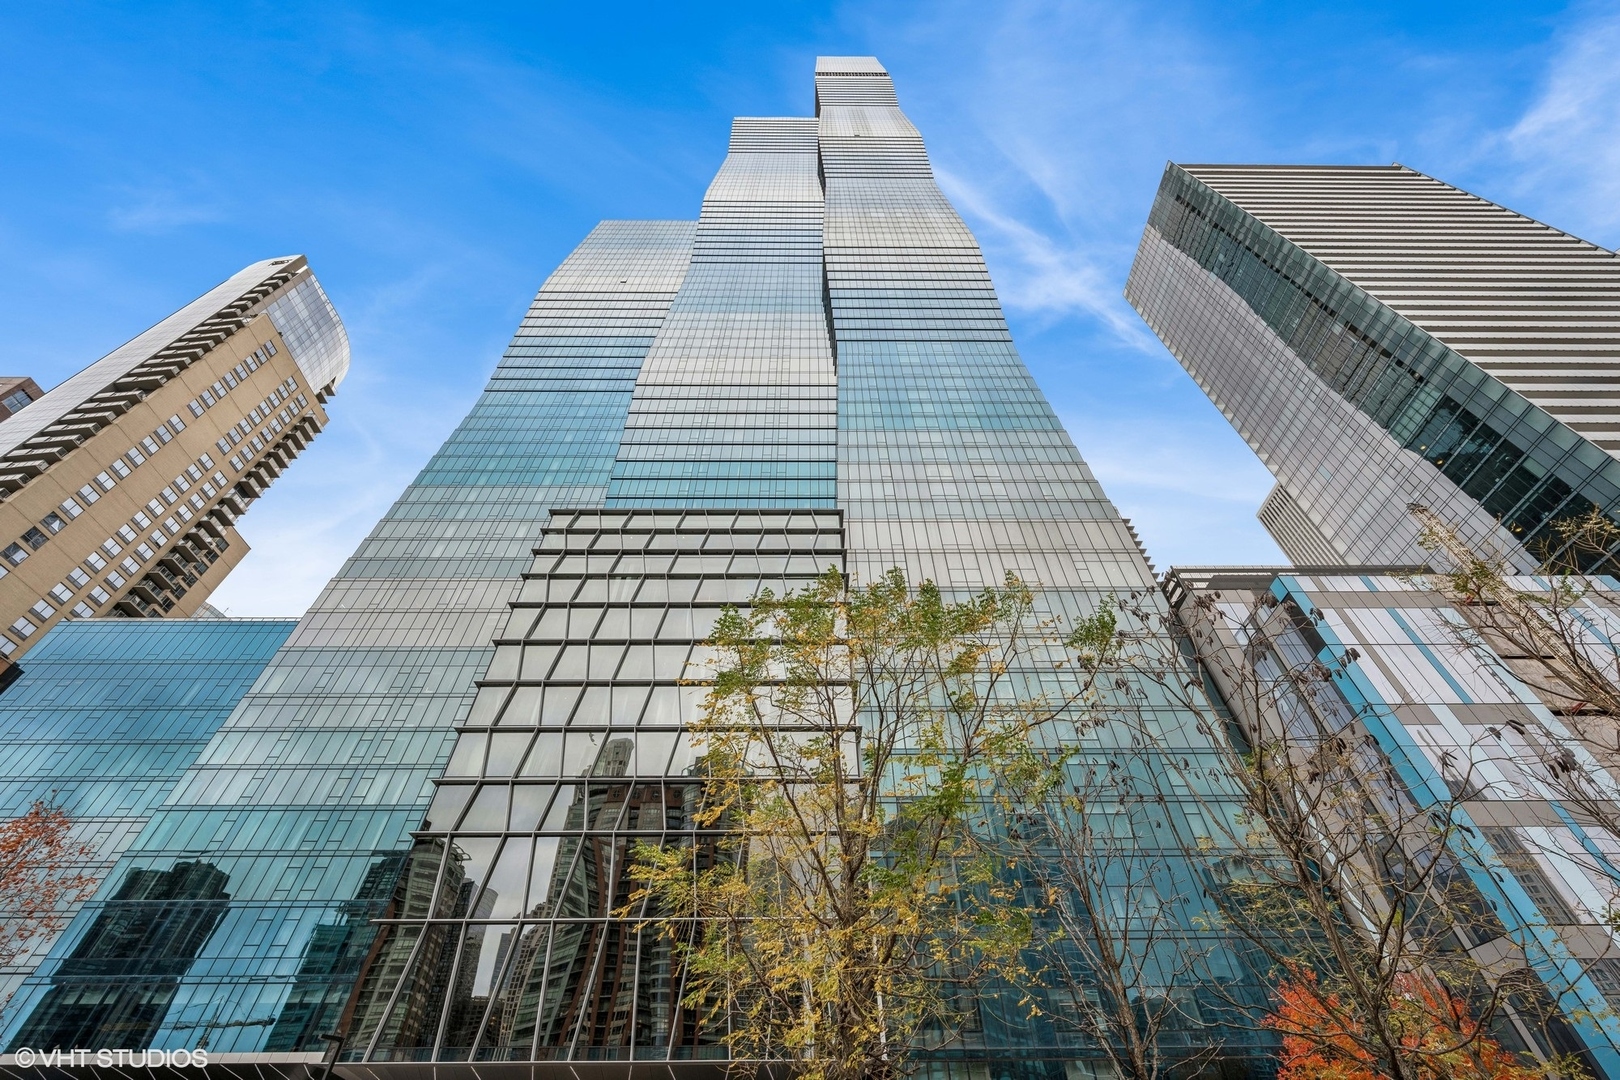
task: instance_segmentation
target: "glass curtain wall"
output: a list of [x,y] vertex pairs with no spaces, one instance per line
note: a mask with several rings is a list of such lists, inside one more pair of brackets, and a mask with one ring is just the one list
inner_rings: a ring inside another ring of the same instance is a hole
[[[758,587],[801,587],[827,564],[793,558],[794,578],[783,579],[792,552],[839,553],[837,514],[678,513],[679,508],[831,507],[835,493],[836,383],[823,298],[815,121],[803,119],[738,118],[727,157],[705,198],[688,272],[640,371],[605,503],[609,508],[658,507],[670,512],[559,517],[547,533],[546,549],[590,554],[541,555],[508,627],[428,820],[451,836],[419,836],[408,880],[425,883],[408,922],[395,925],[365,979],[351,1034],[354,1051],[378,1060],[665,1058],[714,1051],[712,1039],[678,1016],[667,951],[609,914],[625,900],[622,878],[628,833],[679,831],[691,788],[685,743],[670,763],[671,740],[701,694],[678,686],[688,658],[726,602],[744,602]],[[474,797],[461,778],[515,774],[531,782],[485,784]],[[592,785],[589,778],[639,774],[670,782]],[[520,688],[493,716],[486,703],[513,678]],[[538,614],[528,603],[551,598]]]
[[[89,846],[70,871],[103,879],[295,627],[293,620],[70,620],[51,629],[30,654],[22,676],[0,696],[0,813],[11,819],[26,814],[37,800],[62,810],[72,819],[72,844]],[[48,954],[53,965],[74,949],[72,938],[57,947],[54,936],[37,939],[10,970],[0,974],[0,1002],[4,1002]],[[63,1045],[82,1046],[64,1031]],[[116,879],[101,892],[117,891]],[[56,1020],[40,1025],[55,1030]],[[7,1021],[19,1010],[5,1010]]]
[[715,1039],[680,1002],[684,995],[667,940],[619,913],[635,887],[625,874],[636,841],[694,843],[691,821],[701,783],[686,730],[703,699],[707,651],[702,644],[726,604],[743,605],[760,590],[800,589],[829,567],[841,566],[842,533],[837,511],[609,511],[556,513],[529,574],[412,850],[399,922],[389,922],[362,984],[349,1033],[354,1055],[377,1061],[678,1060],[724,1056]]
[[[1067,620],[1091,612],[1109,593],[1156,595],[1149,565],[1019,359],[975,241],[937,187],[919,135],[898,108],[889,75],[870,57],[818,61],[815,118],[741,120],[698,223],[605,223],[551,278],[475,411],[339,575],[129,854],[151,891],[214,888],[196,915],[219,912],[152,1044],[246,1051],[312,1049],[322,1031],[344,1030],[347,1056],[376,1062],[516,1060],[669,1060],[672,1073],[713,1071],[714,1037],[691,1024],[668,956],[611,911],[622,902],[627,839],[683,834],[692,786],[684,737],[707,632],[721,604],[803,584],[831,562],[868,581],[893,566],[964,596],[1015,572],[1040,587],[1044,612]],[[1014,994],[985,993],[939,1063],[938,1075],[1097,1075],[1097,1051],[1026,1017]],[[1200,930],[1202,878],[1152,821],[1131,819],[1143,856],[1170,868],[1163,892],[1229,997],[1261,988],[1219,938]],[[1144,686],[1123,686],[1118,707],[1142,710],[1178,759],[1209,752],[1191,720]],[[1097,732],[1084,743],[1081,764],[1117,763],[1151,780],[1156,757]],[[1025,687],[1060,689],[1050,668],[1018,673]],[[1234,1057],[1256,1050],[1256,1034],[1226,1032]],[[1191,833],[1190,812],[1172,798],[1168,827]],[[228,888],[193,869],[199,853],[230,880]],[[553,506],[541,553],[528,554]]]
[[[388,926],[385,949],[362,983],[349,1054],[374,1061],[669,1060],[690,1074],[720,1049],[682,1010],[679,974],[656,940],[610,912],[627,898],[622,872],[631,837],[681,837],[692,787],[679,722],[691,715],[697,688],[676,685],[723,600],[744,601],[758,586],[793,587],[835,557],[865,581],[896,565],[964,596],[1015,572],[1041,586],[1044,613],[1069,618],[1091,612],[1108,593],[1154,590],[1152,573],[1127,526],[1107,501],[1016,353],[976,242],[935,185],[921,139],[897,107],[890,79],[871,58],[824,58],[816,75],[819,119],[738,121],[730,153],[705,202],[691,270],[643,366],[607,505],[645,509],[555,518],[417,842],[410,916]],[[1045,1074],[1098,1057],[1068,1034],[1028,1021],[1015,993],[989,993],[979,998],[966,1030],[939,1055],[938,1068]],[[1202,873],[1143,815],[1132,816],[1144,859],[1170,868],[1161,901],[1175,907],[1225,1001],[1265,991],[1217,936],[1200,930]],[[1143,709],[1178,759],[1209,753],[1193,719],[1139,685],[1121,690],[1119,707]],[[848,548],[831,513],[774,514],[758,506],[823,506],[825,487],[782,487],[817,474],[782,470],[832,458]],[[1156,761],[1119,737],[1092,735],[1080,767],[1110,760],[1147,775]],[[805,187],[818,168],[826,199],[822,236],[807,236],[804,225],[821,207]],[[1262,1038],[1236,1029],[1222,1032],[1237,1058],[1259,1051]],[[1043,690],[1051,669],[1020,673],[1022,685]],[[1196,828],[1179,806],[1171,809],[1175,828]],[[1172,1033],[1190,1048],[1210,1032]],[[753,454],[761,466],[746,478],[736,469]]]
[[[1196,262],[1210,277],[1228,286],[1325,385],[1375,422],[1394,443],[1419,456],[1478,504],[1536,558],[1565,555],[1555,523],[1599,511],[1620,520],[1620,462],[1178,166],[1166,168],[1147,228]],[[1587,552],[1572,555],[1590,572],[1612,570],[1611,553]],[[1132,280],[1133,303],[1151,291],[1144,280]]]
[[608,506],[833,507],[835,498],[837,388],[823,292],[821,248],[821,202],[815,121],[801,118],[738,118],[734,122],[728,155],[705,196],[688,273],[638,377],[607,501]]
[[[236,1052],[325,1050],[319,1035],[335,1028],[377,931],[371,920],[397,912],[396,880],[467,707],[552,506],[600,504],[607,487],[637,372],[687,267],[693,230],[691,222],[606,222],[600,224],[546,282],[473,410],[321,594],[289,640],[124,856],[117,874],[179,875],[200,856],[226,878],[217,895],[173,902],[207,904],[192,926],[212,920],[165,1008],[157,1011],[149,1046]],[[156,978],[120,938],[107,944],[108,959],[124,958],[131,984]],[[110,1033],[92,1030],[76,1046],[123,1046]]]
[[[964,597],[1013,573],[1037,587],[1040,613],[1069,625],[1115,594],[1162,606],[1149,565],[1128,525],[1105,495],[1017,354],[977,242],[936,184],[921,136],[898,107],[891,79],[872,58],[820,58],[815,88],[825,189],[825,262],[839,365],[839,503],[845,514],[848,565],[864,581],[896,565]],[[1104,705],[1157,733],[1157,749],[1144,749],[1112,724],[1052,739],[1079,741],[1071,766],[1077,773],[1118,768],[1138,777],[1142,790],[1168,791],[1165,822],[1121,806],[1117,818],[1135,846],[1135,877],[1157,876],[1156,904],[1173,909],[1186,938],[1178,949],[1195,958],[1214,993],[1177,985],[1166,964],[1161,985],[1145,979],[1142,998],[1174,997],[1191,1023],[1166,1033],[1170,1053],[1221,1041],[1232,1059],[1265,1054],[1266,1037],[1239,1025],[1221,1026],[1233,1000],[1263,1003],[1267,989],[1212,927],[1219,920],[1204,895],[1208,865],[1190,863],[1182,854],[1208,831],[1201,810],[1222,796],[1219,789],[1176,797],[1169,776],[1206,776],[1184,763],[1215,758],[1193,714],[1170,706],[1162,689],[1145,680],[1117,688]],[[946,1044],[937,1057],[974,1076],[988,1059],[991,1075],[1084,1075],[1108,1068],[1070,1027],[1030,1018],[1016,991],[981,993],[963,1032],[935,1034]],[[1020,672],[1018,682],[1030,692],[1072,692],[1072,678],[1046,666]],[[1069,987],[1047,1002],[1046,1017],[1062,1014]]]

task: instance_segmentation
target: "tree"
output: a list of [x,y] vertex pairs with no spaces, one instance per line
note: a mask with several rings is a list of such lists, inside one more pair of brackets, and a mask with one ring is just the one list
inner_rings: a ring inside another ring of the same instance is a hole
[[1129,679],[1118,683],[1116,658],[1127,635],[1121,632],[1117,606],[1110,602],[1077,622],[1066,642],[1072,659],[1065,663],[1079,683],[1051,737],[1017,743],[1000,764],[997,789],[999,809],[1008,824],[1009,860],[1033,891],[1027,996],[1055,1027],[1077,1034],[1109,1060],[1115,1074],[1128,1080],[1156,1080],[1172,1072],[1189,1076],[1224,1050],[1218,1034],[1185,1004],[1210,974],[1206,951],[1189,931],[1185,914],[1194,900],[1170,859],[1179,856],[1162,789],[1153,776],[1155,744],[1141,687]]
[[[1545,1069],[1525,1064],[1519,1056],[1505,1050],[1472,1019],[1460,999],[1415,973],[1398,981],[1388,1014],[1399,1029],[1402,1051],[1415,1062],[1418,1080],[1545,1080]],[[1282,1035],[1283,1045],[1278,1080],[1382,1080],[1378,1062],[1367,1051],[1368,1035],[1356,1017],[1331,993],[1325,995],[1316,988],[1314,974],[1307,969],[1278,988],[1279,1007],[1266,1024]],[[1453,1031],[1469,1036],[1464,1042],[1453,1038]],[[1445,1017],[1442,1026],[1432,1022],[1435,1016]]]
[[[1620,604],[1609,590],[1581,569],[1596,566],[1614,569],[1613,552],[1620,547],[1620,527],[1596,510],[1554,523],[1545,561],[1538,575],[1518,575],[1500,552],[1480,549],[1463,540],[1453,525],[1419,503],[1408,508],[1421,527],[1420,540],[1438,565],[1435,573],[1414,576],[1415,583],[1440,593],[1462,618],[1451,624],[1455,646],[1473,654],[1479,663],[1523,684],[1547,707],[1539,722],[1500,732],[1499,738],[1510,745],[1526,795],[1555,807],[1571,830],[1579,830],[1586,837],[1579,846],[1559,845],[1550,856],[1580,865],[1592,878],[1608,881],[1608,911],[1591,913],[1613,929],[1620,925],[1620,871],[1607,853],[1620,844],[1620,633]],[[1586,960],[1588,971],[1609,956]]]
[[73,821],[62,808],[36,800],[25,815],[0,824],[0,968],[12,967],[38,945],[64,930],[70,917],[64,909],[86,898],[99,882],[95,876],[74,869],[94,852],[88,845],[76,843],[72,837]]
[[1409,511],[1420,526],[1420,543],[1443,564],[1439,573],[1422,578],[1453,603],[1480,637],[1465,642],[1475,648],[1482,646],[1511,662],[1514,673],[1556,711],[1574,718],[1597,715],[1606,728],[1600,741],[1620,751],[1615,735],[1620,711],[1620,636],[1605,635],[1599,588],[1576,568],[1620,544],[1620,528],[1595,509],[1585,516],[1555,523],[1553,551],[1535,579],[1517,576],[1502,553],[1470,546],[1451,524],[1421,504],[1411,504]]
[[917,1044],[949,1041],[966,1016],[964,990],[992,970],[1003,975],[1016,967],[1030,929],[985,823],[995,762],[1052,715],[1049,701],[1019,696],[1016,672],[1038,640],[1031,591],[1015,578],[968,601],[948,602],[930,581],[912,588],[895,569],[873,583],[856,587],[831,570],[810,587],[783,597],[762,593],[746,611],[725,611],[712,634],[716,670],[694,734],[701,747],[702,800],[695,822],[709,833],[692,846],[635,849],[637,890],[628,908],[673,941],[689,1006],[700,1009],[736,1060],[790,1059],[811,1080],[875,1080],[902,1075]]
[[[1540,766],[1530,778],[1538,796],[1553,800],[1578,814],[1584,827],[1603,830],[1620,844],[1620,787],[1614,776],[1620,764],[1620,604],[1578,568],[1620,544],[1620,528],[1594,509],[1587,515],[1555,523],[1551,555],[1538,576],[1517,576],[1500,552],[1478,550],[1462,539],[1454,527],[1424,506],[1415,503],[1408,508],[1421,527],[1420,541],[1442,565],[1438,572],[1414,578],[1415,583],[1439,592],[1464,620],[1453,625],[1455,643],[1490,668],[1502,665],[1541,700],[1553,717],[1535,730],[1515,733],[1527,764]],[[1620,887],[1620,874],[1608,858],[1581,860]],[[1620,919],[1620,912],[1610,910],[1610,922]]]
[[[1317,630],[1317,615],[1260,589],[1247,605],[1216,593],[1194,591],[1177,599],[1187,658],[1177,680],[1158,675],[1161,684],[1226,738],[1213,738],[1214,759],[1184,763],[1185,784],[1167,776],[1167,789],[1213,790],[1192,782],[1198,773],[1216,785],[1226,777],[1235,788],[1237,813],[1206,797],[1209,836],[1199,845],[1214,868],[1207,883],[1223,924],[1290,995],[1275,1002],[1273,1029],[1287,1032],[1297,1055],[1310,1048],[1336,1060],[1348,1054],[1380,1076],[1416,1080],[1436,1061],[1482,1055],[1484,1033],[1511,1010],[1533,1028],[1539,1023],[1539,987],[1524,958],[1475,949],[1505,932],[1469,867],[1479,841],[1460,806],[1475,785],[1466,763],[1447,779],[1449,794],[1427,790],[1419,801],[1410,788],[1413,763],[1394,758],[1369,734],[1370,706],[1355,706],[1336,686],[1359,657],[1331,654]],[[1170,669],[1156,635],[1146,635],[1119,650],[1111,662],[1149,679]],[[1200,703],[1203,677],[1210,679],[1232,723]],[[1303,1009],[1315,1022],[1281,1024],[1274,1019]],[[1126,612],[1138,620],[1154,617],[1151,605],[1129,604]],[[1427,1032],[1421,1045],[1410,1045],[1414,1028]]]

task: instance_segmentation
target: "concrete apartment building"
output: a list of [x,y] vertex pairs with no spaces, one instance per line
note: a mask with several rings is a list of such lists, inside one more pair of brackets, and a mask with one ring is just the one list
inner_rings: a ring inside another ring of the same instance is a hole
[[12,664],[51,626],[66,618],[191,616],[247,550],[234,522],[327,424],[323,403],[346,373],[350,357],[346,332],[302,255],[255,263],[45,394],[28,379],[10,390],[30,395],[0,426],[0,657]]

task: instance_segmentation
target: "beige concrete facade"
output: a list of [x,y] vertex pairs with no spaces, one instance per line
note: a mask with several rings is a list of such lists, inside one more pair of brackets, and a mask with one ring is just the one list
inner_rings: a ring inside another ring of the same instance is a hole
[[24,376],[0,376],[0,420],[6,419],[41,397],[44,393],[31,377]]
[[[82,402],[54,402],[57,417],[19,442],[10,422],[0,425],[0,656],[14,663],[52,625],[65,618],[191,616],[248,549],[234,522],[328,422],[323,404],[347,366],[347,340],[317,285],[303,294],[324,304],[326,345],[341,346],[341,366],[324,386],[311,385],[309,370],[330,374],[333,367],[301,363],[288,336],[313,353],[309,325],[271,316],[271,305],[313,279],[302,257],[255,265],[268,271],[255,281],[247,270],[250,288],[221,310],[181,319],[147,356],[78,388]],[[40,409],[82,372],[29,409]]]

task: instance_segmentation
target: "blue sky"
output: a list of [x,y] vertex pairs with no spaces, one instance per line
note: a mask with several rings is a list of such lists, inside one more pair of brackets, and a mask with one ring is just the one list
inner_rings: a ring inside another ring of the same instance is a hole
[[809,115],[815,54],[877,54],[894,74],[902,104],[926,138],[942,182],[982,242],[1023,355],[1112,497],[1137,524],[1157,565],[1274,561],[1279,555],[1252,516],[1270,484],[1267,473],[1121,299],[1121,289],[1164,161],[1406,163],[1607,246],[1620,245],[1620,7],[1613,4],[1033,2],[356,4],[293,0],[272,4],[11,4],[0,12],[0,368],[53,385],[250,261],[284,253],[307,253],[352,333],[355,366],[331,408],[334,423],[243,522],[254,552],[214,596],[234,615],[298,614],[465,412],[543,278],[600,217],[692,217],[722,156],[731,115]]

